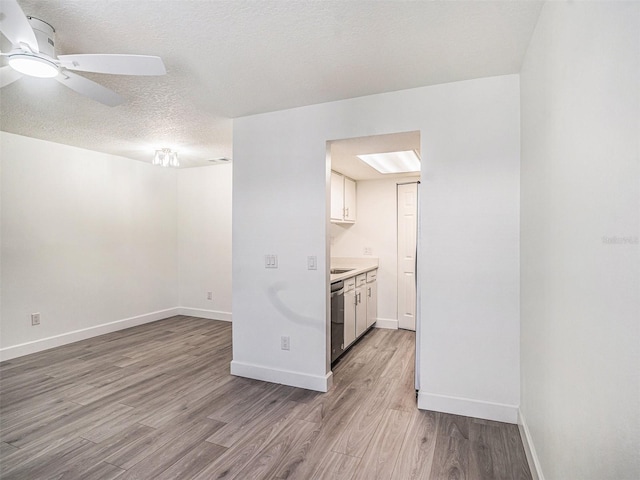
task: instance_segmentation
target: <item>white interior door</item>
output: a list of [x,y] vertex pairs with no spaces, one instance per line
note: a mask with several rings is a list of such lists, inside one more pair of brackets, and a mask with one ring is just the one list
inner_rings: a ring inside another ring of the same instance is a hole
[[397,197],[398,271],[398,316],[399,328],[416,331],[416,268],[417,234],[417,183],[397,185]]

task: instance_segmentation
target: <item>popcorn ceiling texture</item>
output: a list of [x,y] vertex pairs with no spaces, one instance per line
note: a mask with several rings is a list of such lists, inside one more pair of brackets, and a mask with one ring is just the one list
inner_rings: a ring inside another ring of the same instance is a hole
[[[80,73],[116,91],[128,100],[125,104],[111,108],[83,97],[52,80],[24,78],[0,90],[0,128],[5,131],[150,162],[153,149],[166,146],[179,150],[184,166],[203,165],[210,158],[232,155],[232,118],[264,112],[434,84],[520,72],[521,63],[541,8],[541,2],[494,2],[300,1],[278,0],[252,1],[190,1],[18,0],[25,13],[47,21],[56,28],[56,54],[87,53],[120,53],[157,55],[163,58],[168,74],[162,77],[138,77]],[[4,41],[2,51],[9,49]]]

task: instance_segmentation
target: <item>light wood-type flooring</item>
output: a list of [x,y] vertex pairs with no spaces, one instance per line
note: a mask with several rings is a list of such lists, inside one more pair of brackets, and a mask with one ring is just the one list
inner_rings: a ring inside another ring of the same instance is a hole
[[517,426],[452,415],[417,410],[413,384],[414,332],[373,329],[343,357],[334,370],[334,387],[326,394],[230,376],[231,323],[188,317],[175,317],[0,363],[0,479],[127,479],[302,479],[368,479],[531,479]]

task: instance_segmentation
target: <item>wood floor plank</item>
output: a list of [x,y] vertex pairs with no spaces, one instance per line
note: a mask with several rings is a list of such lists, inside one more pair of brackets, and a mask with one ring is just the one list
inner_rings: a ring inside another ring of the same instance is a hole
[[274,394],[265,398],[262,402],[257,403],[254,411],[246,416],[237,418],[226,424],[219,430],[207,439],[207,441],[226,447],[231,447],[243,438],[250,437],[262,429],[265,423],[275,422],[287,413],[293,411],[296,407],[300,408],[300,404],[293,401],[287,400],[287,396],[274,391]]
[[26,479],[35,480],[56,478],[73,467],[74,463],[77,459],[85,456],[92,446],[92,443],[83,439],[75,438],[61,445],[47,454],[43,455],[32,461],[27,461],[11,469],[7,472],[3,472],[3,480],[22,480]]
[[531,473],[526,458],[526,456],[518,428],[516,425],[507,425],[501,430],[502,434],[505,439],[505,443],[507,450],[508,461],[511,473],[511,478],[515,480],[527,480],[531,478]]
[[158,409],[150,415],[144,418],[141,422],[146,425],[159,428],[173,421],[185,412],[196,408],[206,402],[209,412],[213,412],[221,405],[223,406],[232,400],[236,395],[241,396],[248,386],[244,381],[231,377],[226,378],[211,385],[212,390],[209,390],[208,385],[204,385],[202,389],[199,384],[195,393],[182,397],[176,397],[166,402],[165,406]]
[[[412,361],[407,363],[401,368],[404,368],[399,378],[390,400],[390,408],[410,412],[415,411],[417,407],[417,402],[415,384],[415,371],[414,367],[415,357],[413,350],[408,358]],[[411,349],[410,342],[408,347],[402,347]],[[393,378],[393,374],[389,376]]]
[[51,398],[45,397],[44,401],[26,404],[23,408],[10,413],[1,415],[0,426],[0,433],[5,439],[7,435],[15,434],[17,429],[25,429],[37,424],[49,422],[50,420],[71,410],[79,409],[79,404],[70,402],[54,397]]
[[105,462],[89,463],[88,465],[83,462],[71,467],[59,475],[55,480],[112,480],[121,477],[126,471]]
[[116,403],[92,407],[81,407],[57,418],[52,422],[41,428],[32,429],[29,431],[18,436],[8,436],[7,441],[12,444],[19,447],[29,446],[33,448],[48,442],[50,436],[66,437],[75,435],[79,437],[87,431],[108,421],[131,409],[130,407]]
[[198,445],[204,442],[204,440],[221,427],[221,423],[214,420],[210,420],[205,418],[195,424],[181,435],[173,437],[170,442],[166,442],[154,451],[152,455],[148,455],[141,461],[134,464],[125,464],[121,466],[128,470],[120,477],[122,480],[145,479],[154,479],[174,464],[179,461]]
[[366,451],[359,468],[353,478],[355,480],[391,479],[402,446],[412,415],[411,413],[395,410],[387,410],[377,430]]
[[279,415],[272,420],[261,423],[245,435],[241,441],[234,443],[233,448],[229,448],[217,461],[203,470],[194,480],[223,479],[227,480],[236,477],[241,470],[253,459],[275,438],[289,425],[297,419],[301,405],[294,402],[289,402]]
[[439,434],[445,435],[464,440],[469,440],[470,421],[470,417],[461,416],[452,414],[440,413],[439,426]]
[[439,479],[474,480],[469,475],[469,440],[455,436],[451,436],[445,434],[437,436],[432,468],[429,479]]
[[[276,478],[275,472],[280,468],[292,468],[293,466],[288,460],[288,455],[290,451],[296,449],[300,445],[304,445],[308,448],[308,443],[318,434],[320,427],[318,423],[307,422],[303,420],[295,420],[288,425],[255,456],[247,464],[234,478],[245,480],[246,479],[253,479]],[[299,460],[295,455],[295,461]]]
[[200,472],[226,452],[227,448],[207,442],[202,442],[198,444],[179,460],[159,475],[155,477],[155,480],[191,480]]
[[318,465],[316,469],[309,478],[311,480],[350,480],[354,476],[359,464],[361,463],[361,458],[354,457],[331,451],[329,451]]
[[393,392],[396,381],[391,378],[381,378],[373,391],[358,408],[355,415],[346,426],[331,449],[335,452],[356,457],[362,458],[379,424],[383,417],[383,411],[387,409],[388,403],[388,398]]
[[479,480],[508,480],[512,478],[512,473],[509,468],[507,460],[506,441],[502,433],[502,429],[496,426],[470,421],[470,457],[469,468],[470,476]]
[[18,448],[11,445],[3,441],[0,441],[0,477],[1,479],[2,467],[2,466],[5,460],[9,455],[14,453],[19,450]]
[[437,428],[439,416],[436,412],[428,411],[419,411],[417,410],[413,412],[411,421],[395,466],[392,478],[412,480],[428,479],[432,468],[437,436]]

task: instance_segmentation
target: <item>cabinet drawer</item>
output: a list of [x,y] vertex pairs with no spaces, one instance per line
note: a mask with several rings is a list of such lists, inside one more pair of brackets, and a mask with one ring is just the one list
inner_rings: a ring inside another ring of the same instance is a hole
[[374,271],[367,272],[366,275],[366,281],[369,282],[375,281],[377,278],[377,270],[372,270]]
[[366,282],[367,277],[366,274],[361,274],[356,276],[356,287],[358,287],[364,285]]
[[356,277],[351,277],[349,278],[344,280],[344,287],[345,291],[350,291],[355,289],[356,285]]

